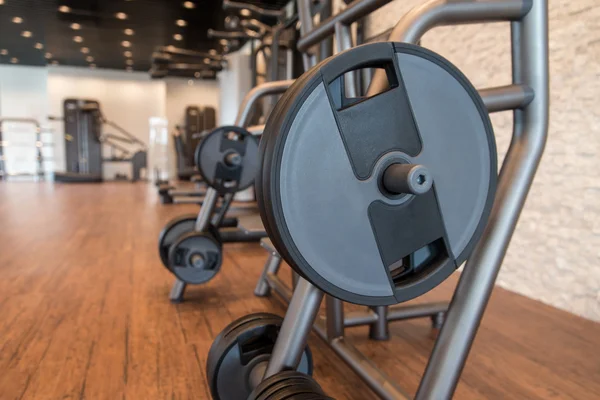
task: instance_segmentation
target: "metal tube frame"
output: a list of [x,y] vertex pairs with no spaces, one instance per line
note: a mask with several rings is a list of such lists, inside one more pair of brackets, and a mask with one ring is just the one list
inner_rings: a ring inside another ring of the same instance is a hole
[[[294,80],[286,80],[284,81],[268,82],[260,85],[249,91],[244,98],[236,118],[236,126],[246,127],[250,121],[251,112],[255,104],[264,96],[283,93],[293,84]],[[219,196],[215,189],[209,187],[206,192],[202,205],[199,211],[195,227],[195,231],[202,232],[206,230],[216,208]],[[176,279],[169,296],[171,301],[177,303],[182,301],[187,285],[178,279]],[[247,237],[242,236],[240,239],[246,239],[250,241],[260,240],[265,235],[256,235],[254,234]],[[224,203],[223,207],[227,207]]]
[[[489,112],[513,110],[514,116],[513,138],[501,170],[495,201],[484,234],[471,255],[460,277],[459,282],[415,397],[419,400],[452,398],[492,291],[499,270],[543,153],[548,133],[549,106],[548,37],[548,0],[432,0],[414,9],[403,18],[392,32],[390,40],[417,43],[424,33],[436,26],[496,21],[510,21],[511,27],[513,85],[480,91]],[[411,397],[397,387],[354,348],[344,341],[340,317],[341,309],[335,300],[328,300],[327,308],[336,318],[327,322],[317,316],[318,304],[309,300],[316,298],[318,290],[305,280],[300,279],[284,321],[268,367],[266,378],[287,368],[296,368],[300,349],[304,347],[308,334],[306,327],[309,317],[315,322],[315,331],[328,342],[333,350],[383,399],[407,399]],[[334,30],[335,21],[349,22],[338,15],[327,20],[319,27],[309,33],[303,32],[304,49],[313,44],[310,40],[323,39],[323,32]],[[266,280],[275,291],[289,297],[280,279],[273,274],[266,274]],[[352,323],[377,323],[377,317],[361,315],[352,317]],[[388,310],[388,315],[398,319],[411,316],[409,312]],[[351,3],[350,8],[359,9],[360,2]],[[300,296],[311,296],[303,304]],[[364,0],[364,4],[385,3]],[[430,312],[436,305],[427,305]]]

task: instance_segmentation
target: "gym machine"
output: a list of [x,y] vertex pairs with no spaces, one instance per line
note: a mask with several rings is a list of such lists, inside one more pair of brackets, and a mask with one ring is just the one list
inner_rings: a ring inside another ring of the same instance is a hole
[[[147,148],[143,142],[114,122],[105,118],[97,101],[73,99],[66,99],[64,103],[65,149],[66,165],[66,172],[55,172],[54,177],[57,182],[72,183],[98,183],[103,181],[102,170],[103,163],[130,163],[132,167],[131,181],[134,182],[142,179],[142,172],[147,166]],[[107,145],[110,149],[110,156],[102,157],[102,145]],[[102,128],[106,125],[119,133],[104,133]],[[134,151],[121,145],[136,146]],[[60,119],[55,117],[50,117],[51,121]]]
[[[548,0],[431,0],[407,13],[392,31],[389,42],[364,45],[332,57],[304,74],[284,95],[267,124],[261,144],[262,163],[256,186],[262,218],[276,251],[299,275],[293,293],[276,278],[276,267],[266,267],[262,282],[291,300],[284,319],[270,314],[251,314],[232,323],[217,336],[207,358],[207,377],[213,399],[329,399],[312,378],[312,358],[306,343],[311,326],[381,399],[406,399],[411,398],[344,338],[344,327],[371,324],[376,329],[386,329],[388,320],[430,315],[413,307],[383,308],[415,298],[436,287],[466,261],[415,398],[436,400],[452,398],[544,149],[548,130]],[[511,26],[512,85],[477,90],[457,68],[440,56],[415,44],[428,31],[439,26],[485,22],[509,22]],[[374,0],[357,0],[340,13],[303,32],[298,48],[304,49],[389,2]],[[488,113],[512,110],[514,118],[513,138],[498,177],[494,135]],[[344,77],[365,67],[377,68],[365,97],[348,96]],[[387,313],[344,314],[342,301],[365,305]],[[318,317],[319,306],[326,293],[326,318]],[[317,157],[325,146],[328,157]],[[299,0],[307,8],[309,1]]]

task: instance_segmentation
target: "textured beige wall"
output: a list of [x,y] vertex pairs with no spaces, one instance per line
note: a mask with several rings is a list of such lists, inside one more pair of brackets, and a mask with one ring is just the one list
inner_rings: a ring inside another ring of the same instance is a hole
[[[591,319],[600,320],[600,2],[596,0],[550,0],[550,42],[551,106],[549,139],[543,159],[502,268],[498,283],[506,288]],[[478,88],[507,84],[511,82],[509,32],[508,24],[488,24],[439,28],[425,35],[422,45],[439,53],[457,65]],[[369,18],[367,38],[391,28],[407,10],[424,0],[397,0],[381,9]],[[492,115],[500,157],[504,155],[510,140],[512,118],[509,113]]]

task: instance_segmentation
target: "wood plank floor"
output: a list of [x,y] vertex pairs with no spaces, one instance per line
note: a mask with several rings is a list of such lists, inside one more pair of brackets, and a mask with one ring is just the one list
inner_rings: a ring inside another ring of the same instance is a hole
[[[0,399],[209,399],[204,370],[207,352],[215,335],[232,320],[251,312],[268,311],[283,314],[285,309],[274,299],[257,299],[251,294],[267,255],[257,244],[227,245],[222,273],[206,286],[189,289],[187,303],[173,305],[166,299],[173,279],[161,266],[157,253],[157,235],[164,223],[174,216],[198,209],[192,205],[160,205],[153,186],[127,183],[77,186],[19,183],[1,183],[0,196]],[[600,399],[600,325],[500,289],[496,289],[456,392],[456,399]],[[390,342],[370,342],[364,328],[347,330],[352,342],[413,395],[434,342],[428,320],[393,323]],[[314,334],[309,341],[315,356],[315,375],[324,388],[338,399],[371,399],[376,397]],[[429,300],[449,298],[456,279],[452,280],[425,297]]]

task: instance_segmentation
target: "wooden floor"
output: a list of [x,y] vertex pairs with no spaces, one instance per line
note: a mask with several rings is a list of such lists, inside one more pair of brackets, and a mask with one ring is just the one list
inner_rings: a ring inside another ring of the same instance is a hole
[[[187,303],[174,306],[166,299],[173,279],[161,265],[157,253],[157,236],[164,223],[174,216],[198,209],[193,205],[158,205],[156,192],[150,185],[125,183],[75,186],[19,183],[0,183],[0,399],[209,399],[204,369],[207,352],[215,335],[231,320],[251,312],[268,311],[284,314],[284,308],[273,299],[257,299],[251,294],[267,254],[257,244],[227,245],[222,273],[207,285],[190,289]],[[461,399],[600,399],[600,325],[497,288],[492,299],[454,398]],[[427,320],[394,323],[390,342],[369,342],[364,328],[348,330],[348,335],[358,347],[410,393],[415,392],[434,340]],[[315,359],[315,376],[328,393],[339,399],[371,399],[375,396],[314,334],[310,341]],[[428,295],[427,299],[448,299],[455,279]]]

